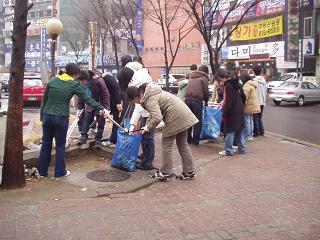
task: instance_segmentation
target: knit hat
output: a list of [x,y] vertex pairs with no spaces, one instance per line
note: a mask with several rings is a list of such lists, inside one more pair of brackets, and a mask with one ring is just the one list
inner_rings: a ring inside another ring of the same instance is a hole
[[130,62],[128,63],[127,63],[125,67],[129,68],[135,72],[142,69],[143,68],[141,64],[138,62]]

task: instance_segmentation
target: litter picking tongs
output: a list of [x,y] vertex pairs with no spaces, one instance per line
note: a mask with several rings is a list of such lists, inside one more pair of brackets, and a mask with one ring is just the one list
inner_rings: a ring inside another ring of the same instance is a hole
[[110,117],[107,117],[109,120],[113,122],[116,126],[122,130],[127,133],[129,133],[129,130],[125,128],[124,128],[118,123]]
[[[74,121],[69,128],[67,132],[66,143],[67,146],[69,142],[69,139],[75,127],[75,125],[76,127],[79,120],[79,117],[77,117]],[[83,109],[82,109],[79,114],[80,117],[83,111]]]

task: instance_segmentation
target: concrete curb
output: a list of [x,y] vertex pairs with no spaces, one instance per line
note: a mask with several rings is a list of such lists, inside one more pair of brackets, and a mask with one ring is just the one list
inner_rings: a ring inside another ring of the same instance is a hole
[[266,131],[267,135],[272,136],[270,137],[278,138],[288,141],[303,145],[310,147],[319,148],[320,150],[320,144],[317,144],[305,141],[298,139],[283,135],[271,132]]

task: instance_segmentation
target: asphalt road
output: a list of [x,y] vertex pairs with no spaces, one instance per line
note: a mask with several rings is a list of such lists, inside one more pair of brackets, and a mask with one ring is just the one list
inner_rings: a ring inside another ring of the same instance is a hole
[[320,145],[320,103],[312,103],[306,104],[302,107],[298,107],[295,103],[283,103],[279,106],[275,106],[272,101],[268,99],[268,103],[263,114],[263,122],[264,122],[266,131],[286,136],[307,142]]

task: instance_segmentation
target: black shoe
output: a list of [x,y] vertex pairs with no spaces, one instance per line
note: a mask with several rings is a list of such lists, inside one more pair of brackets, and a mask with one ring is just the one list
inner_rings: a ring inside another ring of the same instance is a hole
[[191,179],[196,177],[195,171],[193,171],[186,173],[182,173],[181,175],[177,176],[176,175],[176,179],[183,180]]
[[257,134],[253,134],[253,137],[259,137],[259,135]]
[[94,146],[92,147],[99,149],[101,149],[102,145],[103,146],[101,141],[95,141]]
[[136,166],[137,169],[142,170],[153,170],[154,168],[155,167],[150,167],[152,168],[142,166],[141,163],[137,163]]
[[193,141],[192,140],[191,144],[197,146],[199,146],[199,142]]
[[77,143],[77,145],[82,145],[87,143],[87,139],[81,138],[80,138]]

